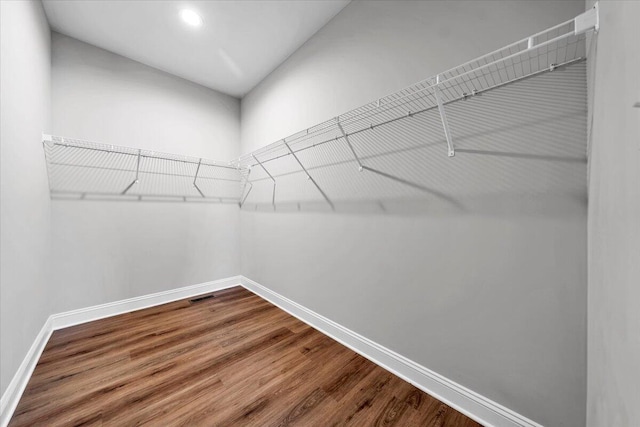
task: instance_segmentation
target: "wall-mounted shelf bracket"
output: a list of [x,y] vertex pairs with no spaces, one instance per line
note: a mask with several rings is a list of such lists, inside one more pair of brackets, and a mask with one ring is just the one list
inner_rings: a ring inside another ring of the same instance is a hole
[[198,163],[194,177],[193,184],[194,187],[203,198],[205,198],[205,196],[204,194],[198,186],[196,182],[198,177],[198,175],[202,161],[202,158],[200,158],[198,162]]
[[596,2],[594,6],[590,9],[579,15],[574,19],[574,34],[577,35],[588,31],[593,30],[597,32],[599,29],[599,4]]
[[275,178],[271,175],[264,165],[259,161],[255,155],[252,156],[256,162],[263,170],[269,177],[272,180],[273,184],[272,200],[272,204],[275,209],[275,198],[276,186],[276,182]]
[[135,179],[125,188],[121,194],[124,195],[130,190],[133,185],[138,183],[139,181],[140,157],[141,159],[141,150],[138,150],[137,159],[136,172]]
[[[251,168],[250,166],[247,170],[242,189],[241,193],[241,199],[239,203],[241,209],[244,204],[244,203],[248,197],[253,187],[252,183],[249,181],[249,177],[251,172]],[[249,189],[245,192],[247,185],[249,186]],[[245,197],[242,197],[243,193]]]
[[448,147],[448,157],[454,157],[455,153],[451,134],[446,115],[446,113],[440,92],[441,79],[440,75],[436,75],[436,83],[434,86],[434,93],[438,106],[439,111],[441,118]]
[[359,170],[361,173],[364,169],[363,170],[363,165],[355,150],[350,141],[348,135],[343,128],[342,124],[340,122],[339,117],[336,117],[337,126],[342,134],[343,137],[347,143],[358,165]]
[[287,142],[284,142],[284,144],[287,148],[290,153],[294,158],[297,162],[306,175],[307,179],[311,181],[327,202],[331,207],[333,209],[335,209],[333,202],[329,198],[309,173],[302,163],[291,148]]
[[45,143],[52,145],[54,144],[54,141],[53,136],[48,134],[42,133],[42,142]]

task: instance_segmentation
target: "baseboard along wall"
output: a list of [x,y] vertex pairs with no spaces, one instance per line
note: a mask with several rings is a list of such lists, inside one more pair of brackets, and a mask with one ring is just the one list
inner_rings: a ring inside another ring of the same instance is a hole
[[236,276],[214,281],[71,311],[52,315],[48,318],[3,395],[0,404],[0,427],[7,425],[33,372],[51,334],[56,330],[121,314],[159,305],[240,285],[347,347],[462,413],[486,426],[505,427],[542,427],[541,425],[412,361],[397,353],[295,302],[244,276]]
[[51,335],[53,331],[52,326],[51,315],[46,321],[23,360],[3,394],[0,400],[0,426],[4,427],[7,426],[24,390]]
[[241,280],[242,286],[272,303],[285,311],[378,365],[408,382],[432,396],[485,426],[502,427],[522,426],[527,427],[542,427],[541,425],[493,401],[458,384],[351,330],[281,295],[254,281],[242,276]]
[[125,313],[155,306],[208,293],[241,285],[241,275],[232,277],[156,293],[114,302],[56,314],[51,316],[53,330],[56,330]]

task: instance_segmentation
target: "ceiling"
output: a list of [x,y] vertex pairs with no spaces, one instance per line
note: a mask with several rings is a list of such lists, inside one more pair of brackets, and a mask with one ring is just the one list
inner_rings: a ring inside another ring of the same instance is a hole
[[[157,1],[139,0],[117,1],[44,0],[43,4],[48,20],[53,30],[227,94],[241,98],[248,92],[348,4],[350,0],[210,1]],[[184,7],[196,11],[204,21],[200,28],[189,27],[180,18],[179,13]]]

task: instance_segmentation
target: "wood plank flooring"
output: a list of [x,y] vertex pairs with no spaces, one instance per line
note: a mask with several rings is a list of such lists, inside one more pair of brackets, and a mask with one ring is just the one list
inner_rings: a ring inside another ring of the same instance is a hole
[[478,426],[478,424],[243,288],[238,287],[214,293],[216,297],[192,303],[184,300],[72,327],[54,332],[41,357],[13,416],[9,426],[63,426],[129,425],[280,426],[296,425],[305,426]]

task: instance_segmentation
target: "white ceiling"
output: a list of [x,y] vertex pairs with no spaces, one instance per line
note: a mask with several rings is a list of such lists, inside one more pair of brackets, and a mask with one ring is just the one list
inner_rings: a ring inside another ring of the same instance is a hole
[[[53,30],[230,95],[241,97],[248,92],[348,4],[350,0],[210,1],[190,1],[108,0],[102,1],[44,0],[44,9]],[[184,8],[194,9],[203,19],[205,24],[198,28],[189,27],[179,18],[179,11]]]

